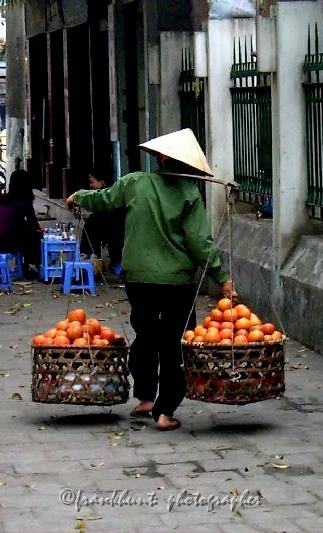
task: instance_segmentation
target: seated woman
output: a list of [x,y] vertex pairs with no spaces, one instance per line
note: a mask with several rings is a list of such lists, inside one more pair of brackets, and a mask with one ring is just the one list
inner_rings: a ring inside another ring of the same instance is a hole
[[32,188],[31,177],[25,170],[20,169],[15,171],[11,174],[8,193],[0,197],[0,253],[21,253],[23,260],[23,271],[25,276],[29,278],[37,274],[41,260],[40,243],[42,236],[42,229],[39,224],[34,210],[33,203],[34,197]]

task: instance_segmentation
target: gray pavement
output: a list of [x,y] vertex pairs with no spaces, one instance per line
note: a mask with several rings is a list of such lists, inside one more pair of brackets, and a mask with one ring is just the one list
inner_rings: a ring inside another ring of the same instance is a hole
[[[116,328],[131,341],[133,333],[129,324],[129,308],[122,286],[99,285],[97,296],[61,295],[57,284],[47,285],[37,282],[15,284],[13,293],[0,295],[0,391],[1,403],[0,422],[0,533],[107,533],[167,533],[173,531],[184,533],[297,533],[302,532],[319,533],[323,531],[323,444],[322,426],[323,420],[322,395],[323,357],[292,341],[287,343],[286,390],[284,398],[237,407],[197,402],[186,399],[176,412],[183,425],[174,432],[158,432],[150,419],[144,423],[129,419],[129,412],[136,403],[132,396],[127,404],[114,406],[110,409],[103,407],[32,403],[30,394],[31,368],[30,339],[34,333],[43,331],[65,317],[68,306],[85,305],[89,315],[95,316]],[[198,313],[202,318],[214,300],[201,295],[198,300]]]

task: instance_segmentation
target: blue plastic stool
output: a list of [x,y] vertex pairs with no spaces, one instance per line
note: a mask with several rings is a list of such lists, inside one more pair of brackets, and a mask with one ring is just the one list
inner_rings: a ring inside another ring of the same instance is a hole
[[11,281],[18,279],[20,280],[24,279],[24,277],[22,267],[22,258],[21,254],[17,253],[18,254],[10,253],[1,253],[0,256],[0,262],[4,261],[7,265],[10,276]]
[[[66,261],[63,265],[62,282],[61,289],[64,294],[69,294],[71,290],[80,289],[87,289],[92,295],[96,294],[95,282],[94,275],[94,266],[92,262],[88,261],[84,262],[78,261]],[[78,279],[79,283],[75,283]]]
[[0,289],[11,290],[11,280],[9,271],[7,263],[5,261],[1,261],[0,264]]

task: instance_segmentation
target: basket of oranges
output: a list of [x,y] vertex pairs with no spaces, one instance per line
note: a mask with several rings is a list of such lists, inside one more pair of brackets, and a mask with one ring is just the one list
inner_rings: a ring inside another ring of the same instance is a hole
[[243,405],[249,403],[280,397],[285,390],[284,371],[284,347],[286,336],[276,329],[273,323],[265,323],[244,304],[233,305],[229,298],[221,298],[207,317],[193,330],[185,330],[182,341],[182,347],[186,384],[186,398],[214,403],[235,404]]
[[74,309],[68,312],[67,317],[45,332],[34,336],[31,343],[32,353],[32,398],[33,402],[56,403],[64,403],[90,405],[109,405],[127,403],[129,396],[129,386],[127,365],[128,347],[124,338],[113,329],[102,325],[96,318],[87,318],[84,309]]

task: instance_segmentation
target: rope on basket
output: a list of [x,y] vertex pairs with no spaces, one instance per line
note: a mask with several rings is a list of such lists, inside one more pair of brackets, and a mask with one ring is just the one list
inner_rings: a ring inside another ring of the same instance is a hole
[[[223,224],[226,213],[228,217],[230,225],[229,252],[229,275],[232,280],[232,203],[231,205],[232,200],[230,198],[237,185],[232,183],[226,184],[223,182],[218,181],[215,183],[220,183],[225,186],[226,202],[222,213],[220,219],[218,226],[213,239],[213,243],[215,244]],[[205,277],[213,250],[211,249],[204,267],[202,271],[200,279],[197,285],[196,293],[190,310],[188,316],[183,332],[183,335],[186,330],[192,313],[195,307],[196,302],[200,291],[201,286]],[[232,352],[232,367],[234,372],[234,356],[233,343],[231,348]],[[184,365],[184,361],[183,350],[181,346],[182,362],[183,367]],[[232,295],[231,297],[231,310],[232,308]]]
[[[80,231],[80,224],[84,217],[85,210],[82,209],[80,205],[74,204],[73,209],[73,213],[74,217],[79,221],[76,227],[76,234],[80,241],[81,233],[83,230],[90,246],[94,254],[94,249],[92,243],[86,230],[83,226],[82,231]],[[126,339],[128,346],[130,343],[130,339],[129,341],[128,335],[121,319],[121,314],[117,305],[116,310],[117,316],[121,330],[122,330],[124,338]],[[100,275],[106,291],[108,287],[108,284],[105,278],[101,269]],[[85,292],[83,288],[83,294],[84,308],[86,311],[85,300]],[[83,286],[83,273],[81,269],[81,281]]]

